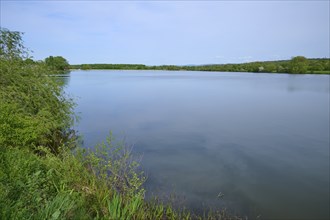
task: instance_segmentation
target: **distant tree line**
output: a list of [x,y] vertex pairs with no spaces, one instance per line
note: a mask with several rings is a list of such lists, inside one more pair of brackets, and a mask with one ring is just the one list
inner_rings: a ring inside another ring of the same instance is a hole
[[138,70],[145,69],[149,68],[145,65],[141,64],[83,64],[79,65],[70,65],[70,68],[73,69],[81,69],[85,70],[92,69],[116,69],[121,70],[119,69],[128,70],[126,69],[134,70]]
[[249,72],[272,73],[286,73],[303,74],[307,73],[316,74],[330,74],[330,58],[312,59],[308,59],[302,56],[296,56],[290,60],[272,61],[254,62],[238,64],[213,64],[207,65],[185,66],[167,65],[153,66],[149,66],[141,64],[91,64],[71,65],[70,68],[73,69],[81,69],[85,70],[92,69],[102,69],[135,70],[171,70],[178,71],[182,70],[193,71],[208,71],[231,72]]

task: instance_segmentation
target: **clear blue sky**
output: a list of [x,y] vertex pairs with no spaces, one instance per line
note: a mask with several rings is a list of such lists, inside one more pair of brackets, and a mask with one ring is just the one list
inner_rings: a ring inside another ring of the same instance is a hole
[[39,60],[51,55],[59,55],[65,57],[71,64],[90,63],[138,63],[150,65],[169,64],[181,65],[186,64],[234,63],[251,61],[289,59],[293,56],[301,55],[313,58],[329,57],[329,0],[319,1],[315,0],[305,1],[186,1],[36,1],[7,1],[1,0],[1,26],[13,30],[25,32],[24,38],[26,46],[34,51],[33,56]]

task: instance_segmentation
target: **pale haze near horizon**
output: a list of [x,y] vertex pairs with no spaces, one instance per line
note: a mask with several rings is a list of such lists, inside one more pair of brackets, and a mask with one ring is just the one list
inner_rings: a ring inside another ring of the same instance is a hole
[[329,57],[329,1],[153,1],[126,1],[122,2],[106,1],[1,1],[1,27],[14,31],[24,32],[25,45],[32,50],[34,59],[41,60],[51,55],[65,57],[71,64],[92,63],[124,63],[153,65],[170,64],[178,65],[238,63],[254,61],[291,59],[291,57],[301,55],[310,58],[320,58]]

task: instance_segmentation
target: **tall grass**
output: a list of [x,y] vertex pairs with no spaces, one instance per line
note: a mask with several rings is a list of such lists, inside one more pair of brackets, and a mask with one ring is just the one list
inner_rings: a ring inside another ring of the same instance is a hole
[[74,152],[64,151],[56,156],[47,148],[39,147],[37,151],[42,152],[42,157],[27,149],[11,148],[1,149],[0,160],[0,219],[128,219],[240,219],[235,217],[231,217],[225,212],[210,212],[200,216],[194,214],[185,209],[180,211],[176,210],[169,204],[165,205],[160,202],[145,200],[143,185],[145,178],[129,149],[122,144],[116,144],[109,138],[107,142],[100,145],[94,150],[86,150],[78,149]]

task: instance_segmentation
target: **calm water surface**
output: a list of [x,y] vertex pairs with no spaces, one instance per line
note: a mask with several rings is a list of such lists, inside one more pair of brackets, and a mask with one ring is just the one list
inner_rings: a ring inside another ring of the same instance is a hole
[[[84,136],[84,147],[91,147],[104,140],[110,130],[120,139],[125,137],[127,142],[134,145],[134,151],[143,154],[142,165],[148,177],[146,185],[149,194],[163,195],[174,192],[182,199],[184,205],[198,211],[205,207],[227,207],[231,212],[252,218],[261,215],[261,219],[329,219],[329,76],[319,75],[300,75],[239,73],[144,71],[72,71],[68,80],[67,92],[75,97],[78,105],[76,110],[82,118],[76,128]],[[216,197],[220,192],[224,194],[223,198]]]

